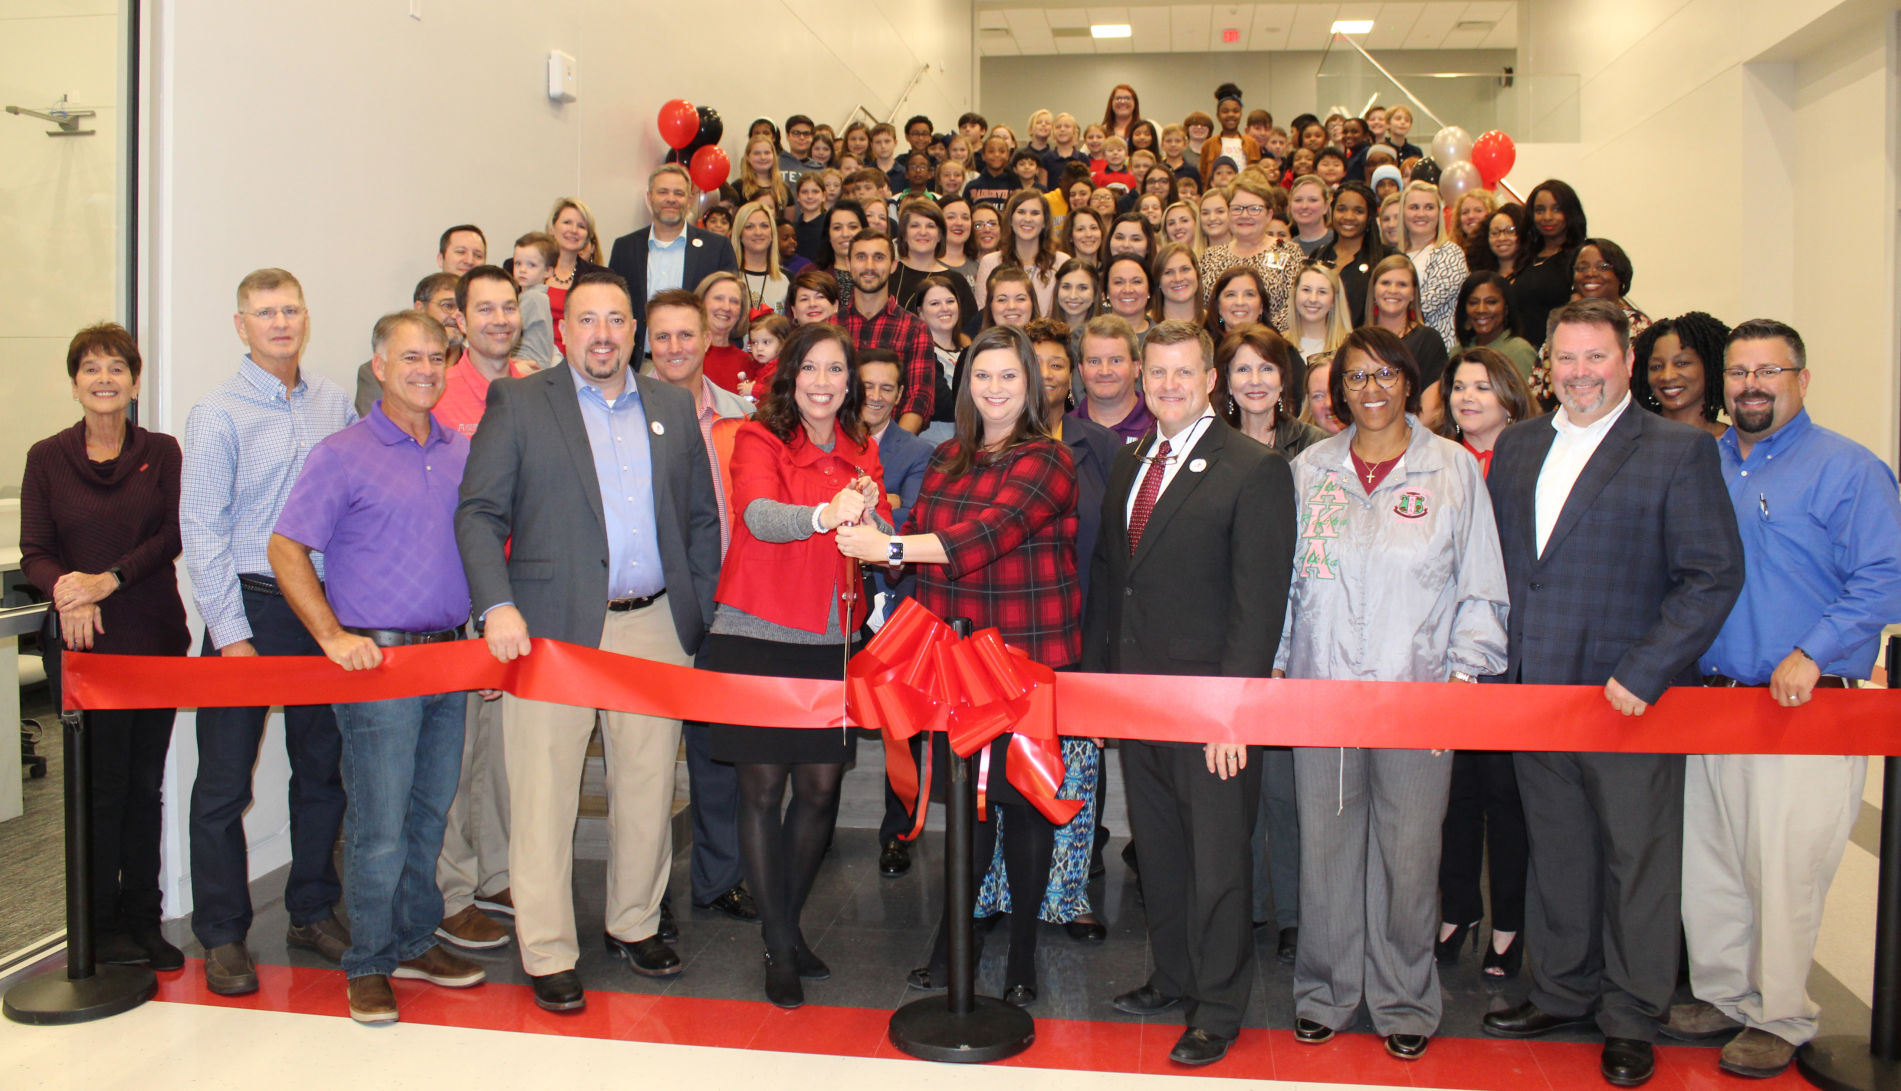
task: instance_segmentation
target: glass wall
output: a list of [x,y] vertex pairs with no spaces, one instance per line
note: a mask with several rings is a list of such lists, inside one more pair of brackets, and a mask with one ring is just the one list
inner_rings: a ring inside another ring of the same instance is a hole
[[[1359,114],[1367,105],[1412,102],[1417,116],[1412,142],[1424,147],[1439,127],[1429,115],[1435,115],[1446,125],[1458,125],[1474,136],[1494,128],[1506,132],[1517,142],[1573,143],[1579,139],[1578,77],[1574,74],[1526,74],[1515,72],[1400,71],[1387,64],[1389,76],[1349,44],[1335,40],[1324,55],[1316,73],[1316,101],[1329,107],[1346,106],[1350,114]],[[1417,99],[1406,96],[1402,83]]]

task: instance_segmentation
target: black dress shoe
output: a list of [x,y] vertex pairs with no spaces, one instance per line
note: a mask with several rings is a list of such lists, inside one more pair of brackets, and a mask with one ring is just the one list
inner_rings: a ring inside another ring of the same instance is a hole
[[667,944],[677,943],[680,937],[679,930],[669,904],[663,900],[660,912],[660,919],[657,927],[656,938]]
[[776,952],[768,951],[765,955],[765,979],[764,990],[767,999],[776,1006],[788,1009],[800,1007],[804,1003],[803,991],[795,955],[791,952]]
[[1099,921],[1089,920],[1073,920],[1065,923],[1064,927],[1070,939],[1085,943],[1103,943],[1107,936],[1106,926]]
[[1139,876],[1139,870],[1136,851],[1132,840],[1121,851],[1120,856],[1132,876]]
[[1147,1016],[1174,1008],[1182,1002],[1182,998],[1165,996],[1151,985],[1145,984],[1133,990],[1115,997],[1112,1002],[1116,1010],[1130,1015]]
[[529,975],[536,1004],[546,1010],[556,1012],[570,1012],[582,1009],[585,1005],[585,996],[578,973],[572,969],[545,975]]
[[908,972],[906,979],[908,988],[930,991],[948,988],[948,970],[941,968],[921,967]]
[[1310,1045],[1322,1044],[1331,1040],[1335,1033],[1334,1029],[1321,1023],[1303,1018],[1296,1018],[1295,1035],[1298,1043]]
[[736,886],[715,897],[712,901],[696,907],[717,911],[735,920],[750,923],[758,922],[758,914],[755,901],[743,886]]
[[94,942],[94,961],[99,964],[116,965],[146,965],[150,960],[149,953],[124,932],[114,931],[103,931],[96,934]]
[[1392,1034],[1386,1036],[1384,1041],[1386,1052],[1397,1059],[1405,1061],[1413,1061],[1422,1057],[1426,1051],[1430,1040],[1428,1035],[1400,1034]]
[[888,877],[896,877],[907,873],[911,866],[911,852],[909,843],[899,839],[891,839],[883,844],[878,861],[879,874]]
[[1002,998],[1005,1003],[1016,1008],[1026,1008],[1037,1001],[1037,993],[1033,986],[1021,984],[1009,986]]
[[165,939],[157,923],[133,927],[129,933],[132,939],[148,956],[148,966],[155,971],[175,971],[183,968],[185,961],[182,951]]
[[1290,927],[1279,930],[1276,952],[1277,961],[1285,965],[1291,965],[1296,961],[1298,940],[1298,927]]
[[1654,1055],[1651,1043],[1639,1040],[1606,1037],[1601,1058],[1601,1073],[1606,1081],[1615,1086],[1624,1087],[1637,1087],[1648,1081],[1654,1073]]
[[811,980],[824,980],[832,976],[829,966],[804,943],[800,943],[793,952],[793,964],[800,978]]
[[1592,1026],[1594,1021],[1588,1016],[1563,1017],[1547,1013],[1528,1000],[1516,1007],[1504,1011],[1487,1013],[1483,1018],[1482,1029],[1486,1035],[1509,1038],[1534,1038],[1562,1028]]
[[1170,1060],[1183,1065],[1204,1066],[1222,1060],[1232,1043],[1232,1039],[1222,1037],[1200,1028],[1189,1028],[1183,1033],[1169,1054]]
[[640,941],[628,942],[607,934],[604,939],[608,951],[626,960],[634,973],[650,977],[668,977],[678,975],[682,969],[680,960],[672,948],[656,935]]

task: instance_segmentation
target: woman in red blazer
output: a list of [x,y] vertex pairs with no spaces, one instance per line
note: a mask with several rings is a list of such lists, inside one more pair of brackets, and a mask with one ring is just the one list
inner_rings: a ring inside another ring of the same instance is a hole
[[[839,326],[819,322],[797,328],[783,347],[771,385],[756,418],[739,427],[731,460],[732,539],[717,590],[714,620],[696,665],[725,673],[812,678],[841,677],[844,646],[863,625],[868,611],[861,582],[841,557],[830,536],[838,527],[862,522],[890,533],[893,525],[875,445],[859,423],[860,392],[849,338]],[[804,1000],[800,979],[829,977],[829,970],[804,941],[798,921],[835,823],[837,793],[850,748],[845,732],[709,724],[712,757],[737,765],[741,866],[758,908],[766,949],[765,996],[780,1007],[796,1007]],[[780,814],[788,781],[793,801]]]

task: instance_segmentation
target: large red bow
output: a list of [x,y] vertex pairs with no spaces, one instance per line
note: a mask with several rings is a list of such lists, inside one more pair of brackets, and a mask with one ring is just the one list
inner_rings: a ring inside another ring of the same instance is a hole
[[1044,815],[1059,825],[1072,820],[1083,804],[1055,797],[1065,775],[1055,724],[1054,671],[1004,644],[998,629],[984,629],[966,640],[914,600],[906,600],[849,666],[846,679],[847,710],[854,722],[883,730],[888,780],[915,818],[906,840],[915,839],[923,829],[929,794],[929,761],[921,781],[907,741],[920,733],[945,730],[950,749],[961,758],[978,752],[1004,732],[1012,732],[1005,765],[1005,777]]

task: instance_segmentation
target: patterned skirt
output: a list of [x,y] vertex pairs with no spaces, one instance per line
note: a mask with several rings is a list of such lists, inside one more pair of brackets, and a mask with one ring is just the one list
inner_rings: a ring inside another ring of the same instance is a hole
[[[1058,798],[1082,801],[1083,807],[1070,822],[1056,829],[1049,881],[1038,918],[1051,923],[1067,923],[1091,912],[1087,890],[1096,821],[1095,790],[1100,770],[1100,749],[1088,739],[1066,738],[1060,740],[1066,776],[1058,791]],[[974,915],[979,918],[1012,911],[1002,847],[1002,830],[999,824],[996,851],[976,897]],[[989,820],[1002,823],[1002,815],[993,808]]]

